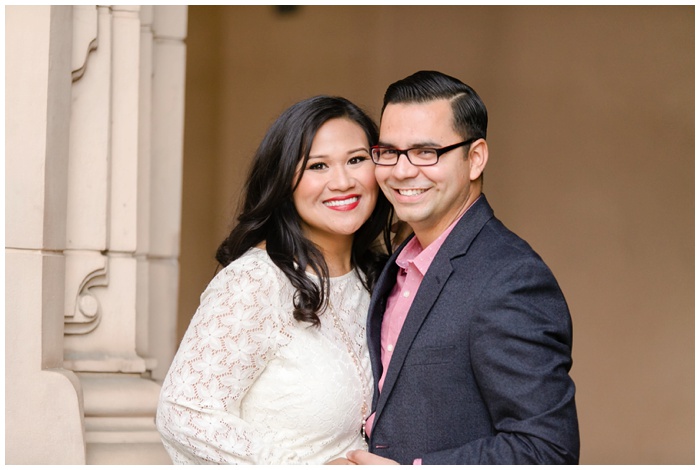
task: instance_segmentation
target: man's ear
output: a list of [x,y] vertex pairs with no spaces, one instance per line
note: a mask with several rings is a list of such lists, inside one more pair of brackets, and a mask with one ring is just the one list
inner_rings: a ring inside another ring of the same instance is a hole
[[477,180],[483,172],[488,161],[488,146],[486,140],[482,138],[474,142],[471,146],[469,151],[470,169],[470,180],[473,181]]

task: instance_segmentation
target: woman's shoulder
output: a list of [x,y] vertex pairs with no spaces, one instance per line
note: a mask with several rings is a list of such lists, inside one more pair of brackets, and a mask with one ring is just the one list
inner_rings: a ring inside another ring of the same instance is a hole
[[277,267],[269,256],[266,250],[252,247],[242,255],[223,268],[216,276],[226,278],[239,276],[242,274],[252,272],[259,274],[278,274],[282,271]]
[[255,248],[251,248],[241,256],[219,271],[214,277],[208,286],[207,291],[224,289],[226,290],[255,289],[268,291],[272,288],[279,290],[285,282],[285,278],[283,273],[273,262],[265,250]]
[[213,278],[200,297],[200,310],[217,314],[224,312],[243,318],[257,318],[273,316],[285,322],[284,313],[288,311],[289,305],[293,298],[293,290],[282,272],[272,261],[265,250],[252,248],[225,267]]

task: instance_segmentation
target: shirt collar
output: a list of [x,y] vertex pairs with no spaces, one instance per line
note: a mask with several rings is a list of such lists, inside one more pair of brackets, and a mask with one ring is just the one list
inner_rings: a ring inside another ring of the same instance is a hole
[[[423,249],[420,244],[417,237],[414,236],[406,245],[396,260],[396,264],[402,269],[407,270],[411,262],[418,270],[424,276],[440,248],[455,226],[468,211],[474,203],[471,204],[445,231],[427,247]],[[475,201],[481,198],[481,194]]]

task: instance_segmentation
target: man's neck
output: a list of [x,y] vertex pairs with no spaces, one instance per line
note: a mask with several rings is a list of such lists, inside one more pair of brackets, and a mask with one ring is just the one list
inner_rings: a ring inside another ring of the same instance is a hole
[[412,226],[416,237],[423,248],[428,246],[439,237],[458,220],[462,217],[473,204],[481,196],[481,192],[479,192],[472,197],[469,197],[454,216],[444,219],[439,223],[431,226],[421,227],[416,227]]

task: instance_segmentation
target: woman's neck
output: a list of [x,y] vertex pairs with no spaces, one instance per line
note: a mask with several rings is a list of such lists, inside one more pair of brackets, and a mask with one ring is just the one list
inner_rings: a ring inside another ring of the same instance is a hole
[[[352,237],[347,238],[343,237],[334,237],[329,239],[318,240],[312,239],[321,252],[328,268],[330,277],[338,277],[348,273],[352,270],[352,263],[351,259],[352,253]],[[266,250],[266,242],[262,241],[256,245],[256,248]]]
[[346,274],[352,270],[352,248],[353,236],[334,236],[332,237],[325,237],[322,239],[311,239],[317,246],[321,252],[328,268],[330,277],[337,277]]
[[330,254],[322,250],[323,255],[325,260],[328,267],[330,277],[338,277],[346,274],[352,270],[351,253],[348,251],[347,255],[343,254],[343,255]]

